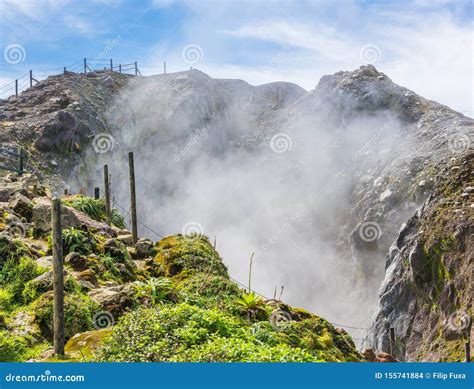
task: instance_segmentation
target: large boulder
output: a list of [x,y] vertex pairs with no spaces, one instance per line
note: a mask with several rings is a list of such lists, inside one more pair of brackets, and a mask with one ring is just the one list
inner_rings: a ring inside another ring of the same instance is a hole
[[[63,205],[61,209],[62,210],[61,217],[62,228],[83,227],[95,229],[103,232],[111,236],[115,236],[115,233],[111,227],[104,223],[95,221],[85,214],[78,211],[71,207],[65,206]],[[32,213],[32,221],[34,224],[35,229],[41,232],[49,232],[51,229],[51,201],[47,198],[38,198],[33,208]]]
[[126,309],[134,305],[136,301],[136,291],[134,286],[131,282],[126,284],[99,288],[93,290],[88,293],[92,300],[98,303],[102,308],[104,310],[111,313],[115,318],[123,314]]
[[30,199],[20,193],[14,193],[9,200],[8,206],[12,210],[18,215],[24,217],[27,221],[31,220],[32,215],[32,211],[33,205]]

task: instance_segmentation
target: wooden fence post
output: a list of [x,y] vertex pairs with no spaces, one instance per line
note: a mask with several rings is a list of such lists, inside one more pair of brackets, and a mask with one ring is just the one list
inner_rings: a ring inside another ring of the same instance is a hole
[[88,73],[87,72],[87,60],[88,59],[84,58],[84,74]]
[[137,61],[134,62],[135,68],[135,76],[139,75],[138,74],[138,70]]
[[110,70],[113,71],[113,59],[110,59]]
[[131,206],[131,214],[132,236],[132,241],[134,245],[138,240],[137,221],[136,196],[135,179],[134,163],[133,152],[129,152],[128,157],[129,155],[129,172],[130,184]]
[[122,73],[122,66],[123,65],[119,64],[119,73]]
[[67,71],[66,67],[64,67],[63,72],[63,74],[66,74],[66,69]]
[[24,152],[22,147],[19,147],[18,150],[19,157],[18,162],[18,173],[20,177],[24,172]]
[[51,215],[52,224],[53,274],[54,311],[53,321],[54,337],[54,353],[60,356],[64,356],[65,331],[64,312],[64,291],[63,268],[63,254],[62,239],[61,216],[61,201],[58,197],[52,200]]
[[110,203],[110,185],[109,178],[108,165],[104,165],[104,183],[105,189],[104,187],[105,193],[106,219],[108,224],[110,225],[111,216]]
[[390,342],[390,353],[393,357],[394,356],[395,350],[395,329],[392,327],[391,326],[389,330]]
[[166,61],[163,62],[164,70],[164,74],[166,74]]
[[97,201],[100,197],[100,189],[99,187],[95,187],[94,190],[94,197]]
[[18,81],[16,78],[15,83],[15,95],[17,99],[18,97]]
[[33,83],[33,79],[32,70],[29,71],[30,87],[32,87]]

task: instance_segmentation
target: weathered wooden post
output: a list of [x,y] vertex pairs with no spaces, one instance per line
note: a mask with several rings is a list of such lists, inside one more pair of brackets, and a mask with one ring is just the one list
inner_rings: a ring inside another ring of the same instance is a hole
[[88,59],[84,58],[84,74],[88,73],[87,72],[87,60]]
[[59,198],[54,198],[52,201],[51,213],[52,227],[52,234],[53,266],[53,282],[54,304],[54,310],[53,323],[54,337],[53,341],[54,345],[54,353],[60,356],[64,356],[65,331],[64,310],[64,291],[63,268],[63,251],[62,240],[61,217],[61,202]]
[[119,64],[119,73],[122,73],[122,66],[123,65]]
[[104,183],[105,189],[104,187],[105,195],[106,216],[107,224],[111,225],[110,224],[111,217],[110,200],[110,185],[109,178],[108,165],[104,165]]
[[139,75],[138,74],[138,70],[137,61],[134,62],[135,68],[135,76]]
[[95,187],[94,190],[94,197],[97,201],[100,197],[100,191],[99,187]]
[[393,357],[395,354],[395,329],[392,327],[391,326],[389,330],[390,344],[390,353]]
[[254,255],[254,253],[253,252],[250,258],[249,269],[248,286],[249,294],[251,291],[251,280],[252,266]]
[[29,71],[30,87],[32,87],[33,83],[33,79],[32,70]]
[[132,236],[132,241],[134,245],[138,240],[137,221],[136,196],[135,179],[134,163],[133,152],[129,152],[128,157],[129,155],[129,171],[130,185],[131,207],[131,214]]
[[15,83],[15,95],[17,99],[18,97],[18,81],[16,78]]
[[65,68],[67,67],[64,67],[63,72],[63,74],[66,74],[67,69]]
[[465,344],[465,354],[466,358],[465,362],[471,362],[470,349],[470,341],[468,340]]
[[24,172],[24,152],[22,147],[19,147],[18,150],[18,174],[21,176]]
[[110,59],[110,70],[113,71],[113,59]]
[[166,61],[163,62],[164,70],[164,74],[166,74]]

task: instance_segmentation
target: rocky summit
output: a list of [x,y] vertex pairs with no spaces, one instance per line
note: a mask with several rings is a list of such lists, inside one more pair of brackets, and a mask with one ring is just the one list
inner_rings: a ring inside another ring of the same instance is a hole
[[[51,197],[61,195],[65,270],[67,359],[71,360],[142,361],[463,361],[465,344],[472,341],[474,175],[473,158],[474,120],[394,83],[388,76],[371,65],[322,77],[309,93],[295,84],[280,82],[255,87],[241,80],[214,79],[197,70],[139,78],[106,70],[84,74],[70,73],[50,77],[14,97],[0,101],[0,140],[3,150],[12,151],[22,146],[26,156],[24,175],[5,173],[0,181],[0,353],[2,360],[51,360],[52,292],[50,219]],[[140,238],[134,245],[128,228],[128,150],[147,163],[137,170]],[[104,200],[84,196],[102,183],[102,164],[110,164],[115,208],[107,225]],[[232,279],[248,279],[248,253],[256,252],[252,286],[275,298],[264,298],[239,286]],[[183,226],[197,215],[202,225],[188,231]],[[218,235],[219,253],[204,235]],[[276,297],[275,284],[285,285],[285,298]]]

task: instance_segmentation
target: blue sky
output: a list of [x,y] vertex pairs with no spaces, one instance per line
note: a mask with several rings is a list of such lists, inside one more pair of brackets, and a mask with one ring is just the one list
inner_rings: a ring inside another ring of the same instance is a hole
[[64,66],[75,63],[77,69],[85,56],[97,67],[107,65],[108,58],[114,58],[116,64],[137,61],[142,74],[161,73],[165,59],[169,72],[185,70],[192,66],[218,78],[241,78],[253,84],[284,80],[297,83],[309,91],[315,86],[322,75],[356,68],[365,63],[372,63],[395,81],[428,98],[436,100],[473,117],[473,3],[469,1],[348,1],[248,1],[98,0],[0,0],[0,38],[3,54],[0,58],[0,95],[10,88],[2,86],[32,69],[36,77],[41,78],[58,71]]

